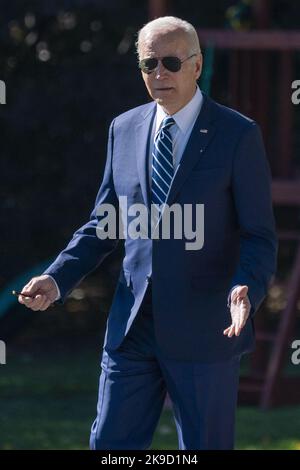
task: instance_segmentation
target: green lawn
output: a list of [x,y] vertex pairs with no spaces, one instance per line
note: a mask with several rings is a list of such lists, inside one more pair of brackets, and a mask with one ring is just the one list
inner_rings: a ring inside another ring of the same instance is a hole
[[[87,449],[90,425],[94,417],[96,402],[98,381],[97,354],[94,348],[69,346],[49,353],[24,353],[8,351],[7,364],[0,366],[0,449]],[[237,435],[236,448],[241,449],[300,449],[300,407],[280,408],[267,413],[251,407],[238,408],[237,419]],[[174,422],[170,411],[164,410],[154,438],[152,449],[177,449],[177,439]]]

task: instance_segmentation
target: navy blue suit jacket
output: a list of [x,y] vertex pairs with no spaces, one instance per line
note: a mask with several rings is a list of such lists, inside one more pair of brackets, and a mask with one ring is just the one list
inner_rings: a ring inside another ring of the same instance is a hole
[[[104,346],[112,350],[119,346],[130,328],[142,302],[150,275],[152,279],[154,325],[157,341],[163,353],[169,358],[210,362],[226,359],[253,349],[255,343],[253,317],[266,294],[268,286],[276,268],[277,244],[270,189],[271,175],[258,125],[252,120],[215,102],[204,94],[203,104],[186,147],[167,200],[168,204],[204,204],[204,246],[195,252],[186,250],[186,239],[125,239],[125,255],[108,318]],[[75,232],[71,241],[45,273],[51,274],[59,285],[62,303],[70,291],[116,247],[118,240],[100,240],[96,234],[96,226],[99,220],[95,212],[100,204],[109,203],[118,208],[119,196],[127,196],[129,204],[142,203],[150,208],[150,195],[148,176],[149,135],[156,108],[153,102],[128,111],[114,119],[110,127],[106,165],[104,175],[89,222]],[[222,331],[232,323],[227,298],[230,288],[237,284],[248,285],[251,308],[250,316],[239,337],[227,338]]]

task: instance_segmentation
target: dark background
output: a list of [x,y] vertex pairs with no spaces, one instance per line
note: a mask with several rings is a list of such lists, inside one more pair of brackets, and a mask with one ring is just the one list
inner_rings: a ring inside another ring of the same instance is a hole
[[[75,230],[88,220],[102,176],[105,159],[108,127],[113,117],[149,100],[138,69],[134,45],[137,30],[149,20],[148,1],[129,0],[17,1],[2,0],[0,23],[0,79],[5,81],[7,89],[7,104],[0,106],[0,173],[1,177],[0,196],[1,217],[0,270],[0,290],[4,290],[21,275],[26,283],[31,277],[30,270],[56,256],[65,246]],[[122,253],[122,245],[119,250],[108,258],[98,270],[89,276],[73,294],[64,307],[58,307],[44,314],[33,314],[15,303],[0,316],[0,338],[14,337],[23,321],[32,320],[31,326],[38,336],[61,331],[83,334],[85,329],[95,335],[103,327]],[[208,2],[173,0],[170,13],[190,21],[198,28],[228,28],[227,8],[239,2],[215,0]],[[272,1],[270,29],[296,29],[300,23],[299,1]],[[228,52],[224,51],[216,54],[210,93],[213,98],[230,106],[227,80]],[[292,227],[299,225],[299,211],[278,211],[277,223],[283,220]],[[277,149],[270,134],[267,146],[272,171]],[[279,78],[275,54],[269,53],[274,72],[270,86],[275,88]],[[300,113],[296,110],[294,145],[295,162],[299,153],[299,134],[296,129]],[[300,78],[299,54],[295,57],[297,74],[294,78]],[[286,270],[294,254],[289,250],[286,254]],[[250,13],[247,19],[250,25],[253,20]],[[270,114],[270,128],[273,124],[273,115]],[[278,104],[274,95],[274,110]]]

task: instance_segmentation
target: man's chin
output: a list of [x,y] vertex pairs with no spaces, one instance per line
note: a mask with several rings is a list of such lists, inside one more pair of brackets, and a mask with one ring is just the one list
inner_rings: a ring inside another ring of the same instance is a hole
[[174,88],[165,88],[167,89],[157,90],[156,89],[155,95],[159,98],[163,100],[164,99],[170,99],[171,96],[174,96]]
[[169,98],[163,96],[157,96],[154,98],[157,103],[161,105],[161,106],[170,104],[172,101],[169,96]]

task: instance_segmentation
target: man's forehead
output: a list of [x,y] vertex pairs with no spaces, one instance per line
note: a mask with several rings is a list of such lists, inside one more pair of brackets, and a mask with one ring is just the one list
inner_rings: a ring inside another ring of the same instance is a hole
[[175,51],[179,49],[184,50],[188,48],[188,43],[187,36],[181,31],[175,31],[177,32],[161,33],[150,33],[144,38],[140,44],[140,48],[141,52],[155,53],[159,49],[163,49],[171,51],[169,52]]

